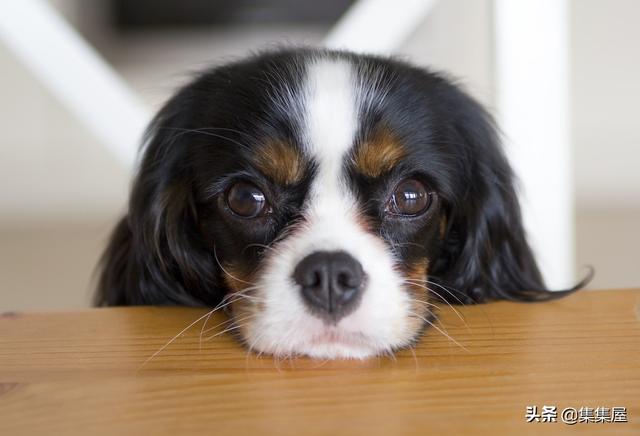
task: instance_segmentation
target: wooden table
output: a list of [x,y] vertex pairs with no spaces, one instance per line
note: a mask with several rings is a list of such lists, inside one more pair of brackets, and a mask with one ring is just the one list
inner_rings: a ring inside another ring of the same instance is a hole
[[[144,365],[140,365],[177,333],[203,314],[203,310],[179,308],[115,308],[56,313],[4,313],[0,318],[0,434],[140,434],[324,434],[474,434],[562,432],[640,434],[640,290],[585,291],[560,301],[534,304],[498,303],[458,308],[466,321],[466,326],[449,307],[440,309],[441,324],[464,349],[431,328],[416,349],[399,352],[394,358],[384,357],[361,361],[279,361],[249,354],[226,334],[200,342],[201,322],[196,324]],[[566,407],[626,407],[628,423],[578,423],[572,426],[561,422],[561,413]],[[526,406],[537,406],[539,415],[545,405],[557,407],[557,422],[525,422]],[[224,321],[222,314],[209,320],[209,327]]]

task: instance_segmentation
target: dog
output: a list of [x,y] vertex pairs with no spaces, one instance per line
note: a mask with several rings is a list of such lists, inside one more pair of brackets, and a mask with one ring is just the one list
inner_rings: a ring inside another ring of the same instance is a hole
[[239,338],[249,349],[279,357],[304,355],[316,358],[363,358],[388,353],[413,345],[434,318],[436,302],[467,304],[494,300],[541,301],[562,297],[581,287],[553,292],[546,288],[524,233],[512,170],[503,154],[494,121],[484,108],[446,77],[399,60],[321,49],[301,48],[270,51],[206,71],[177,92],[158,113],[148,129],[126,216],[118,224],[104,255],[96,300],[98,305],[173,305],[227,307]]

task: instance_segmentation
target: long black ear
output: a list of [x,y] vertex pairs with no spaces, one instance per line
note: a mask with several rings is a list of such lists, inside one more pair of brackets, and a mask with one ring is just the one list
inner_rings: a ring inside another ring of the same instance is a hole
[[96,305],[157,304],[196,305],[211,304],[219,299],[216,290],[217,269],[215,259],[207,249],[198,228],[198,214],[194,198],[194,183],[188,157],[189,149],[168,125],[181,125],[171,114],[172,103],[170,102],[152,123],[137,176],[134,182],[127,215],[120,221],[102,258],[100,276],[95,301]]
[[502,151],[492,118],[480,105],[467,96],[460,93],[453,104],[456,119],[452,134],[451,143],[458,144],[459,166],[464,173],[460,179],[465,185],[458,189],[458,198],[452,200],[448,206],[445,232],[443,239],[443,252],[431,272],[432,277],[452,292],[451,302],[475,303],[495,299],[526,301],[540,301],[560,298],[578,289],[589,281],[589,277],[572,289],[551,292],[546,287],[527,241],[521,218],[521,213],[514,185],[513,173]]

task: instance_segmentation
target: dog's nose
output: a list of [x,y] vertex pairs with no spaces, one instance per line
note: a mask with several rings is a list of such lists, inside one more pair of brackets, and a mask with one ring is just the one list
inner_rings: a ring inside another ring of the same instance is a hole
[[358,304],[364,287],[365,275],[361,264],[346,252],[340,251],[319,251],[311,254],[300,261],[294,271],[293,278],[301,287],[302,295],[308,306],[315,312],[332,322],[336,322],[356,308]]

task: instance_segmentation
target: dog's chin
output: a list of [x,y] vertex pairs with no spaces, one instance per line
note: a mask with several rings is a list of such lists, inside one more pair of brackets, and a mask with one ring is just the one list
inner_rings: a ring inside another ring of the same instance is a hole
[[303,354],[309,357],[320,359],[365,359],[380,354],[381,350],[375,346],[373,342],[366,335],[359,333],[353,333],[340,331],[339,329],[327,328],[326,331],[312,337],[304,344],[300,347]]
[[316,359],[352,359],[363,360],[381,354],[381,352],[372,347],[362,343],[354,343],[347,340],[331,340],[319,339],[312,343],[304,353],[305,356]]
[[387,353],[391,350],[377,344],[362,334],[356,333],[343,332],[329,327],[325,332],[300,339],[295,344],[271,343],[262,342],[255,345],[251,348],[260,354],[269,355],[278,358],[284,358],[302,356],[317,359],[354,359],[361,360]]
[[326,324],[317,319],[311,317],[299,323],[277,326],[272,324],[268,326],[259,322],[252,323],[241,327],[239,333],[243,342],[253,353],[281,358],[306,357],[325,360],[331,359],[350,359],[361,360],[382,355],[388,355],[394,351],[410,345],[419,331],[411,331],[405,326],[401,335],[396,334],[393,338],[386,335],[378,335],[374,333],[355,330],[351,326],[340,323],[336,325]]

